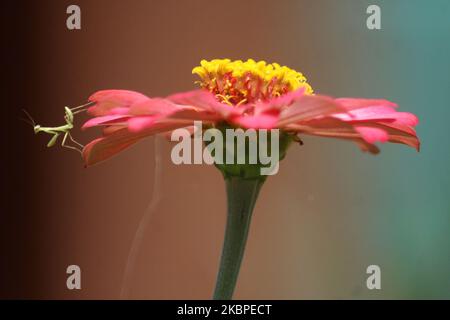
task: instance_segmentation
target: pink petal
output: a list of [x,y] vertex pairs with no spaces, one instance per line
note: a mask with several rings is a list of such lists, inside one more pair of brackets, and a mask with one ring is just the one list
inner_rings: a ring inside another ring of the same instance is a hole
[[364,108],[351,110],[344,113],[335,114],[333,116],[341,119],[347,121],[361,121],[371,119],[369,120],[376,119],[387,119],[394,120],[393,116],[388,117],[385,115],[391,115],[397,112],[391,107],[377,106],[379,107],[366,107]]
[[214,122],[222,120],[222,117],[216,113],[214,113],[195,108],[195,107],[184,106],[184,107],[174,111],[170,114],[164,115],[168,118],[172,119],[193,120],[197,120],[205,122]]
[[389,135],[389,142],[399,143],[407,145],[414,148],[418,151],[420,150],[420,142],[414,129],[408,126],[403,125],[395,123],[376,123],[371,125],[381,128],[386,131]]
[[96,126],[103,125],[109,125],[112,123],[122,122],[127,120],[130,116],[125,115],[105,115],[107,116],[102,116],[93,118],[84,123],[84,124],[81,129],[84,129]]
[[135,91],[119,89],[111,89],[107,90],[100,90],[94,93],[90,96],[88,100],[91,101],[102,101],[102,100],[111,98],[113,96],[123,100],[137,100],[143,98],[147,98],[147,96],[141,93]]
[[377,149],[367,146],[377,141],[386,142],[386,141],[405,144],[419,150],[420,143],[413,128],[392,123],[364,123],[364,126],[355,126],[345,121],[332,117],[325,117],[311,120],[306,122],[289,124],[285,128],[285,130],[306,134],[319,136],[353,140],[361,146],[363,145],[365,149],[373,153]]
[[288,106],[301,99],[305,94],[305,89],[306,88],[302,87],[294,91],[289,92],[278,97],[271,98],[270,100],[260,103],[260,105],[255,109],[265,110],[274,108],[275,109],[279,109]]
[[363,140],[371,144],[373,144],[376,142],[386,142],[389,140],[389,136],[387,132],[384,130],[380,128],[367,127],[361,126],[355,126],[356,131],[360,133]]
[[105,160],[113,156],[137,142],[145,137],[168,131],[187,126],[188,124],[180,122],[175,122],[171,123],[156,123],[151,127],[139,132],[130,132],[127,127],[113,132],[107,136],[94,140],[84,147],[83,154],[84,161],[86,166],[90,166]]
[[271,129],[276,127],[278,120],[278,116],[273,114],[262,114],[260,115],[256,115],[252,116],[248,115],[243,115],[232,118],[231,121],[241,126],[246,128],[261,129]]
[[357,132],[353,126],[341,120],[331,117],[323,117],[325,118],[314,119],[303,124],[290,124],[286,129],[297,132],[300,134],[304,134],[325,137],[336,138],[353,141],[358,144],[361,150],[375,154],[379,153],[379,149],[374,145],[364,140],[359,132]]
[[352,138],[354,139],[349,139],[355,142],[360,148],[362,151],[371,153],[372,154],[378,154],[380,151],[380,149],[375,145],[368,143],[362,139],[358,138]]
[[397,112],[396,114],[395,112],[396,119],[396,123],[402,124],[408,126],[416,126],[419,124],[419,120],[417,116],[411,113],[407,112]]
[[137,117],[130,118],[128,121],[128,127],[130,132],[139,132],[148,128],[152,126],[155,122],[156,117],[148,116],[135,116]]
[[102,131],[104,136],[110,135],[111,134],[122,129],[128,128],[127,127],[126,123],[125,125],[119,124],[121,125],[115,125],[107,126],[103,127],[103,129]]
[[130,114],[135,115],[148,115],[163,114],[172,112],[178,109],[178,106],[169,100],[162,98],[152,98],[141,102],[135,103],[131,105],[129,110]]
[[182,105],[176,104],[170,100],[166,99],[157,98],[155,99],[151,99],[144,102],[132,105],[130,109],[130,114],[137,115],[157,115],[163,118],[190,120],[215,121],[222,119],[222,117],[216,113],[208,111],[204,109],[189,105]]
[[206,110],[211,110],[210,104],[211,102],[218,103],[213,94],[203,89],[201,90],[194,90],[186,92],[178,93],[168,96],[167,99],[175,103],[175,104],[195,106],[195,107]]
[[357,109],[371,107],[387,107],[396,108],[397,106],[398,105],[390,101],[383,99],[374,99],[352,98],[338,98],[336,99],[335,99],[337,103],[341,104],[347,111]]
[[354,123],[367,122],[384,121],[395,122],[406,125],[411,126],[416,126],[418,123],[418,118],[414,114],[405,112],[398,112],[391,107],[381,106],[376,107],[368,107],[360,109],[352,110],[347,113],[335,114],[334,116],[343,120],[350,121]]
[[96,102],[96,104],[88,109],[88,112],[95,116],[105,115],[109,114],[111,109],[120,108],[129,108],[132,104],[144,101],[150,98],[140,93],[134,91],[124,90],[104,90],[93,93],[89,98],[89,101]]
[[341,113],[344,111],[341,105],[335,102],[332,98],[324,96],[316,95],[303,95],[290,106],[281,112],[280,119],[278,125],[283,126],[291,123],[311,120],[316,117],[321,117],[329,115],[335,113]]
[[115,114],[120,115],[118,114],[124,115],[128,115],[129,113],[129,108],[125,107],[118,107],[111,109],[109,112],[109,114],[114,115],[112,114],[117,115]]
[[286,126],[284,130],[290,131],[294,131],[298,133],[338,138],[359,138],[362,136],[355,129],[351,124],[349,124],[342,120],[331,117],[323,117],[299,123],[293,123]]
[[137,142],[139,139],[131,136],[129,137],[124,136],[125,131],[128,132],[127,128],[122,130],[118,131],[107,137],[98,138],[94,140],[88,144],[83,148],[83,157],[86,167],[91,166],[97,163],[105,160],[113,156]]
[[172,95],[166,98],[177,104],[187,105],[191,106],[218,114],[224,120],[229,118],[230,116],[237,115],[241,113],[240,109],[223,103],[219,102],[213,94],[206,90],[196,90]]

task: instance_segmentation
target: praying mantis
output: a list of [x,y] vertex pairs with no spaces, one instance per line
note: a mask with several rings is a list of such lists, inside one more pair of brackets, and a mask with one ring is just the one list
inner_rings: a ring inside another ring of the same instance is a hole
[[[77,114],[86,110],[88,106],[92,105],[92,101],[88,103],[74,108],[64,107],[65,113],[64,119],[66,124],[60,126],[52,127],[45,127],[35,123],[34,119],[31,116],[26,110],[22,111],[27,115],[28,119],[22,119],[33,126],[34,132],[36,134],[42,132],[53,135],[47,144],[47,147],[51,147],[55,145],[58,137],[62,135],[63,137],[61,144],[62,147],[68,148],[82,153],[83,145],[79,143],[74,139],[70,133],[70,131],[73,127],[74,116]],[[77,146],[72,146],[67,144],[67,138],[76,145]]]

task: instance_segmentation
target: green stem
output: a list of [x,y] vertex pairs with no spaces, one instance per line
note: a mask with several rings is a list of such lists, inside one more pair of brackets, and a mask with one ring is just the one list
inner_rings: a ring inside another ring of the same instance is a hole
[[226,228],[221,260],[214,295],[214,300],[227,300],[232,298],[233,293],[237,280],[244,252],[251,220],[252,212],[258,196],[261,187],[264,182],[265,178],[244,179],[240,177],[225,177],[226,184],[228,211]]

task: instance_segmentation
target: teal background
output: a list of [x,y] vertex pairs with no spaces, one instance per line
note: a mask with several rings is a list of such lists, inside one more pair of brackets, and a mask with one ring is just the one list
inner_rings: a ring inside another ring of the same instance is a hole
[[[309,184],[319,176],[331,195],[336,194],[334,201],[327,197],[326,209],[321,209],[329,220],[321,227],[340,233],[335,237],[328,232],[325,241],[328,250],[336,252],[335,261],[327,260],[333,266],[325,269],[339,279],[339,272],[349,272],[342,260],[348,259],[365,266],[376,263],[382,269],[382,290],[378,292],[362,289],[357,285],[339,297],[346,298],[450,298],[450,151],[448,139],[450,132],[448,121],[450,114],[450,1],[400,1],[318,1],[325,6],[311,6],[298,2],[295,10],[289,9],[285,27],[293,32],[301,30],[303,35],[285,39],[287,59],[295,60],[301,54],[308,62],[306,73],[316,91],[339,96],[385,97],[398,103],[401,110],[415,113],[421,119],[417,129],[422,145],[420,153],[397,145],[383,145],[381,154],[374,157],[357,154],[358,150],[342,143],[319,143],[318,139],[312,139],[322,154],[321,159],[310,160],[306,165],[298,154],[300,166],[315,167],[307,180],[299,174],[298,184]],[[378,4],[381,8],[382,29],[373,31],[365,28],[365,9],[370,4]],[[336,286],[342,287],[360,274],[356,269],[354,275],[348,275],[347,283],[335,279]],[[317,293],[317,297],[334,298],[333,290]],[[342,248],[335,243],[342,243],[342,232],[348,243]],[[294,13],[309,12],[299,21]],[[303,203],[299,204],[303,210],[314,210]],[[355,249],[354,255],[350,258],[347,250]],[[305,43],[298,50],[293,43]],[[294,241],[300,241],[301,235]]]

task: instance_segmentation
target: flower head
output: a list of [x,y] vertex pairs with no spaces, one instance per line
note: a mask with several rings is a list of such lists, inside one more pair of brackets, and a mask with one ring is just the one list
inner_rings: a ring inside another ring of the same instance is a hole
[[401,143],[419,149],[419,142],[414,128],[419,120],[412,113],[398,112],[396,103],[381,99],[336,98],[315,94],[303,75],[293,70],[275,63],[271,64],[249,60],[245,62],[226,59],[218,59],[210,61],[202,61],[200,66],[194,68],[192,72],[200,77],[201,89],[172,95],[165,98],[150,98],[140,93],[126,90],[105,90],[94,93],[88,100],[95,104],[87,111],[94,117],[84,124],[84,128],[99,126],[103,127],[103,136],[89,143],[83,150],[83,156],[87,166],[103,161],[148,136],[161,133],[169,133],[174,129],[192,126],[194,120],[199,120],[208,126],[219,126],[223,124],[236,127],[260,129],[277,128],[294,139],[297,135],[312,135],[344,139],[354,141],[365,151],[376,153],[380,152],[375,142],[388,142]]
[[261,101],[267,101],[274,97],[278,97],[288,92],[303,88],[307,94],[312,94],[313,90],[301,73],[284,66],[282,68],[278,63],[268,64],[264,61],[255,62],[254,60],[250,59],[245,62],[240,60],[234,61],[227,59],[215,59],[211,61],[202,60],[200,66],[195,67],[192,71],[193,74],[197,74],[201,79],[200,83],[201,87],[206,89],[216,95],[219,101],[232,105],[236,105]]

